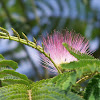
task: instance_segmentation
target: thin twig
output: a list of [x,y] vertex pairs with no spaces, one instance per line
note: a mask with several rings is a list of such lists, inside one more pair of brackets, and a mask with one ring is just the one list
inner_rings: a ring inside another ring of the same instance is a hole
[[87,80],[93,77],[95,75],[99,73],[97,71],[89,75],[85,76],[77,81],[76,84],[82,83]]

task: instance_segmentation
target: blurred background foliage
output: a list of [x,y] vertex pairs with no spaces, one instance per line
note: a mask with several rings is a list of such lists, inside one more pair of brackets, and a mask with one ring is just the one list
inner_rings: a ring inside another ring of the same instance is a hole
[[[77,33],[81,34],[90,40],[90,49],[95,51],[93,54],[95,57],[100,59],[100,1],[98,0],[0,0],[0,27],[6,28],[10,33],[10,35],[13,35],[11,29],[12,26],[21,36],[22,38],[21,32],[24,32],[31,41],[33,41],[33,37],[35,37],[39,43],[40,41],[41,43],[41,39],[44,35],[45,38],[48,34],[50,34],[55,30],[59,31],[63,29],[73,30]],[[26,46],[13,41],[5,40],[0,39],[0,53],[7,59],[11,59],[19,63],[19,68],[15,71],[25,74],[30,78],[35,81],[40,79],[52,77],[52,74],[48,74],[47,70],[41,67],[40,59],[39,56],[39,52],[38,52],[32,48]]]

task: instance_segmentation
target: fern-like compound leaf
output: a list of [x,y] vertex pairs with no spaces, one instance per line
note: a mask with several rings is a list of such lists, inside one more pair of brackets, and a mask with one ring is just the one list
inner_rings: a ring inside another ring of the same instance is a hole
[[88,87],[87,85],[86,90],[84,96],[85,100],[92,100],[90,99],[95,100],[100,100],[100,74],[95,76],[90,80],[89,84],[88,82]]
[[9,70],[2,70],[0,73],[0,79],[2,83],[2,86],[4,86],[12,84],[24,84],[28,86],[30,86],[28,85],[32,82],[30,81],[29,80],[26,75],[24,75],[14,71],[15,70],[11,70],[7,69]]
[[92,77],[92,75],[95,75],[97,71],[98,74],[100,71],[100,60],[96,59],[81,59],[81,60],[68,63],[61,64],[61,67],[66,70],[72,70],[76,71],[77,76],[75,76],[77,77],[72,79],[75,79],[80,78],[84,76],[88,77],[85,79],[88,79]]
[[[63,87],[64,83],[66,86],[68,82],[69,84],[71,81],[69,78],[69,77],[71,73],[65,73],[61,74],[57,76],[53,77],[55,78],[44,80],[42,80],[32,84],[31,86],[32,88],[32,98],[35,100],[50,100],[48,99],[53,100],[74,100],[74,98],[77,100],[85,100],[83,99],[79,96],[74,94],[75,93],[70,92],[70,89],[67,89],[71,86],[69,85],[68,85],[69,87],[63,89],[64,85]],[[62,79],[63,77],[64,81],[60,79]]]
[[94,57],[93,56],[82,53],[81,54],[78,50],[77,52],[74,48],[71,48],[68,44],[64,43],[63,44],[63,45],[70,53],[71,54],[79,60],[82,59],[94,59]]
[[86,100],[76,94],[72,92],[68,92],[67,95],[70,99],[71,100]]
[[28,93],[27,89],[28,91],[28,87],[26,85],[20,84],[14,84],[16,85],[11,85],[5,86],[1,88],[0,89],[0,100],[15,100],[13,99],[18,100],[29,100],[28,97],[29,99]]
[[92,65],[99,67],[100,67],[100,60],[96,59],[81,59],[83,60],[75,61],[68,63],[61,64],[62,68],[65,69],[74,69],[83,67],[94,66]]
[[35,100],[50,100],[48,99],[53,100],[70,100],[65,94],[63,90],[60,90],[62,89],[58,87],[54,84],[48,81],[48,82],[44,80],[41,81],[43,82],[37,82],[36,85],[32,85],[32,98]]
[[21,74],[17,72],[15,72],[16,67],[17,69],[18,64],[15,62],[11,60],[5,60],[3,56],[1,54],[0,56],[1,60],[0,61],[0,81],[2,86],[4,86],[14,84],[24,84],[28,86],[29,86],[29,84],[33,83],[28,79],[26,75]]
[[[76,77],[72,79],[78,80],[76,79],[83,77],[84,76],[86,77],[82,78],[85,82],[86,79],[89,79],[94,75],[100,72],[100,60],[99,59],[95,59],[93,56],[85,54],[81,54],[80,52],[75,50],[69,46],[67,45],[69,44],[63,43],[64,47],[75,57],[79,60],[78,61],[74,61],[69,63],[65,63],[61,64],[62,69],[68,71],[75,71],[76,73]],[[80,81],[76,82],[78,83]]]
[[11,60],[1,60],[0,63],[0,68],[3,67],[10,67],[15,70],[18,68],[18,64],[15,62]]
[[6,80],[2,80],[2,86],[5,86],[13,84],[23,84],[27,86],[29,86],[29,82],[27,80],[17,79],[4,79]]
[[[31,83],[27,78],[27,77],[24,76],[26,75],[19,74],[19,73],[12,70],[2,70],[0,74],[3,78],[3,74],[7,77],[8,74],[9,78],[10,79],[6,79],[6,77],[3,81],[2,79],[3,87],[0,88],[0,99],[3,100],[13,100],[11,99],[16,100],[74,100],[74,98],[77,98],[77,100],[83,100],[80,96],[73,94],[75,93],[70,93],[70,89],[71,85],[70,83],[73,83],[72,78],[73,78],[75,77],[70,78],[70,75],[74,76],[76,74],[72,72],[70,72],[64,73],[54,77],[54,78],[49,79]],[[12,79],[11,77],[12,75]]]
[[72,73],[73,72],[66,72],[68,73],[64,73],[54,77],[54,78],[51,79],[51,82],[55,84],[57,86],[63,90],[69,90],[72,84],[71,77],[70,77]]
[[4,70],[0,72],[0,74],[1,74],[5,75],[3,74],[10,75],[11,75],[19,78],[24,80],[28,80],[29,79],[25,76],[27,75],[24,75],[14,71],[15,70]]

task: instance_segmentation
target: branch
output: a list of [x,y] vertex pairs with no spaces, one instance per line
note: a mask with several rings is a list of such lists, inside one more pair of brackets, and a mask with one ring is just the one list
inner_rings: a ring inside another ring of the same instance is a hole
[[[16,35],[19,37],[11,36],[8,34],[7,30],[5,31],[6,30],[0,27],[0,28],[3,32],[0,32],[0,34],[1,35],[0,38],[2,38],[2,39],[9,39],[10,40],[16,41],[19,42],[23,44],[30,46],[30,47],[34,48],[43,54],[53,63],[54,66],[56,67],[57,70],[58,70],[58,73],[60,73],[60,74],[62,73],[58,66],[54,62],[51,58],[49,54],[46,53],[46,52],[44,52],[44,48],[42,48],[41,46],[38,45],[37,44],[34,38],[34,40],[35,42],[32,42],[28,40],[28,38],[26,38],[26,35],[24,34],[23,35],[25,39],[20,38],[20,37],[16,31],[12,29]],[[6,32],[4,33],[4,32]]]
[[[14,20],[13,20],[11,15],[8,9],[7,8],[7,7],[4,1],[2,0],[0,0],[1,3],[4,10],[6,14],[10,24],[11,24],[12,27],[14,23]],[[27,50],[23,44],[22,46],[26,53],[28,57],[28,58],[30,61],[32,65],[33,66],[34,66],[34,70],[37,72],[36,74],[37,74],[38,77],[40,78],[40,75],[38,74],[37,73],[38,73],[38,70],[34,65],[35,65],[28,53]],[[25,17],[27,20],[28,22],[28,18],[26,14],[24,9],[25,7],[23,2],[21,1],[23,0],[19,0],[20,3]],[[4,35],[4,33],[0,32],[0,34]],[[18,36],[20,34],[16,34],[18,38]],[[31,24],[30,27],[31,29]],[[5,33],[7,33],[6,31]],[[9,33],[7,34],[9,35]],[[19,25],[19,27],[20,27],[20,26]],[[9,38],[10,38],[11,37],[9,37]],[[33,68],[33,67],[32,67],[32,68]]]

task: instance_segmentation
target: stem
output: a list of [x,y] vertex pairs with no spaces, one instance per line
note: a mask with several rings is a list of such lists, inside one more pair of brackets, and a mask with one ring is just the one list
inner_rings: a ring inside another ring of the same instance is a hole
[[[28,40],[28,43],[27,40],[23,39],[20,38],[20,40],[18,37],[12,36],[0,36],[0,38],[5,39],[7,39],[11,40],[16,41],[29,46],[36,49],[40,52],[42,53],[51,61],[58,71],[59,74],[62,74],[61,70],[59,68],[54,62],[49,55],[45,52],[44,51],[42,47],[38,45],[35,44],[35,43]],[[4,34],[5,33],[1,32],[0,33]]]
[[[48,59],[49,57],[49,59],[53,64],[56,68],[60,74],[62,74],[61,70],[59,68],[50,57],[49,55],[48,57],[45,55]],[[44,53],[45,53],[45,52],[44,51]]]
[[99,73],[97,72],[95,72],[89,75],[85,76],[76,82],[76,84],[82,83],[87,80],[91,78],[95,75]]
[[32,90],[27,90],[28,92],[29,100],[32,100],[32,96],[31,93],[32,95]]

